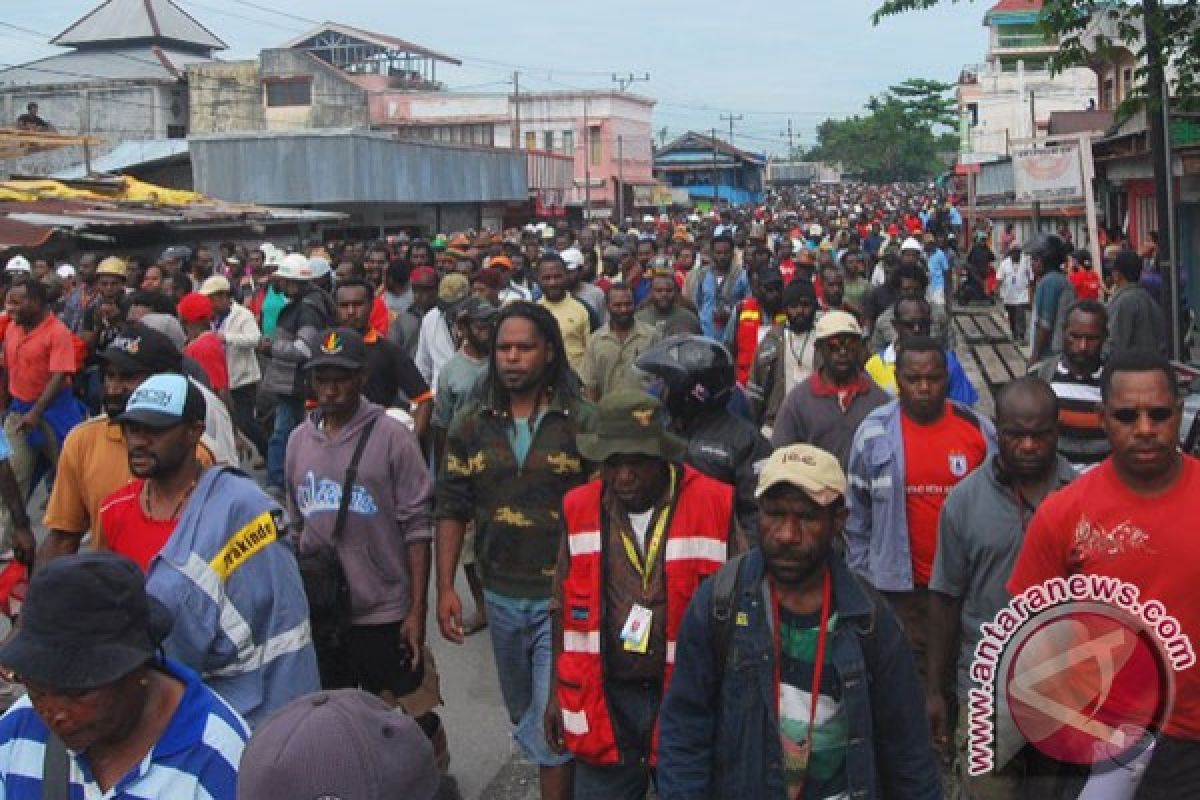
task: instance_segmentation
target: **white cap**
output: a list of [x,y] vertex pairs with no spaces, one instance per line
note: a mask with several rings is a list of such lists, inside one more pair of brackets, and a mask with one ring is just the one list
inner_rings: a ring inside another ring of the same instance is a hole
[[564,250],[560,253],[560,257],[562,258],[567,269],[572,271],[578,269],[583,266],[585,260],[581,251],[573,246]]
[[77,273],[76,269],[72,264],[63,264],[58,266],[55,272],[58,277],[64,280],[75,277]]
[[5,268],[5,272],[31,272],[31,263],[27,258],[21,255],[16,255],[9,260]]
[[823,233],[823,229],[821,225],[814,223],[809,227],[808,232],[809,236],[821,236]]
[[904,240],[900,247],[901,251],[908,250],[913,250],[921,252],[923,248],[916,238],[910,236]]
[[284,257],[274,274],[280,278],[296,280],[312,280],[315,276],[312,267],[308,258],[301,253],[291,253]]
[[642,221],[644,223],[652,223],[656,222],[656,218],[652,215],[647,214],[643,216]]

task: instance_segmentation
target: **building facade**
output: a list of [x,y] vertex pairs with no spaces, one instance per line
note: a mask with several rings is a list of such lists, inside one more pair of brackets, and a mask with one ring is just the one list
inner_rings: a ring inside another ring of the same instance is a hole
[[722,201],[736,205],[762,202],[764,195],[764,183],[767,160],[764,155],[744,151],[718,138],[689,131],[656,152],[654,163],[656,176],[669,187],[686,189],[694,205],[706,207]]

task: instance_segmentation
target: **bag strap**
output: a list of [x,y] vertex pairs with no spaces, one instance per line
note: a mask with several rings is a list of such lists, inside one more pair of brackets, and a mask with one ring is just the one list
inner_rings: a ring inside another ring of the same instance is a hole
[[368,422],[361,432],[355,449],[345,475],[337,516],[331,538],[335,546],[339,540],[348,514],[348,509],[359,464],[367,443],[378,419],[376,416]]
[[747,553],[743,552],[731,559],[712,577],[713,587],[711,612],[713,625],[716,661],[720,674],[724,674],[733,631],[734,619],[733,611],[741,581],[743,567]]
[[69,757],[64,742],[52,732],[48,732],[48,737],[45,744],[43,765],[42,788],[42,800],[69,800]]

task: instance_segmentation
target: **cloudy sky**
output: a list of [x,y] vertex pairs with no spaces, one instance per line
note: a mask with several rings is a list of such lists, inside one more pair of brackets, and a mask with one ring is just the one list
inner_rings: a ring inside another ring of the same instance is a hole
[[[875,0],[660,0],[656,2],[559,0],[388,2],[378,0],[176,0],[178,4],[230,45],[221,58],[253,57],[262,48],[277,45],[327,19],[398,36],[462,59],[463,67],[446,66],[437,73],[453,89],[507,92],[512,71],[519,70],[522,90],[612,87],[612,73],[650,75],[650,81],[634,83],[632,90],[656,98],[655,127],[667,126],[672,136],[688,129],[729,128],[719,117],[730,112],[744,117],[735,124],[735,142],[749,149],[783,151],[789,118],[798,144],[812,144],[816,124],[827,117],[856,113],[870,95],[910,76],[955,81],[962,65],[982,61],[987,41],[981,18],[991,2],[946,2],[934,10],[893,18],[874,28],[869,21]],[[4,64],[17,64],[54,53],[43,34],[56,35],[101,0],[0,0],[0,45]]]

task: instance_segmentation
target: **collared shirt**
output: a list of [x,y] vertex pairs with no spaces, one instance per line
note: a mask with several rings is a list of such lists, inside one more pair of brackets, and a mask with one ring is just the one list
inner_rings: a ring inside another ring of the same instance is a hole
[[[69,752],[69,795],[73,798],[168,798],[175,800],[235,800],[238,765],[250,732],[242,718],[221,698],[202,683],[194,671],[168,658],[162,666],[164,672],[185,684],[183,695],[167,726],[146,757],[142,759],[106,793],[99,786],[85,754]],[[40,800],[43,796],[44,750],[50,732],[25,695],[0,720],[0,796],[7,800]]]
[[[128,466],[127,448],[120,426],[111,423],[107,416],[87,421],[74,428],[64,441],[58,462],[56,475],[43,523],[49,529],[82,536],[91,529],[93,546],[102,549],[105,545],[100,516],[100,508],[104,500],[133,479]],[[213,456],[205,444],[198,444],[196,456],[205,467],[213,464]]]
[[18,323],[9,325],[5,336],[3,351],[10,396],[28,403],[36,402],[55,373],[73,374],[76,370],[76,355],[70,332],[53,314],[47,313],[44,319],[31,330],[27,330]]
[[543,296],[538,302],[554,316],[559,325],[567,358],[572,368],[578,373],[582,372],[588,339],[591,333],[590,316],[585,304],[568,294],[560,302],[553,303]]
[[643,383],[632,367],[636,359],[658,341],[660,335],[656,329],[644,323],[635,321],[631,329],[622,337],[612,330],[610,325],[606,325],[590,336],[583,362],[581,377],[584,386],[595,391],[600,398],[619,389],[643,390]]

